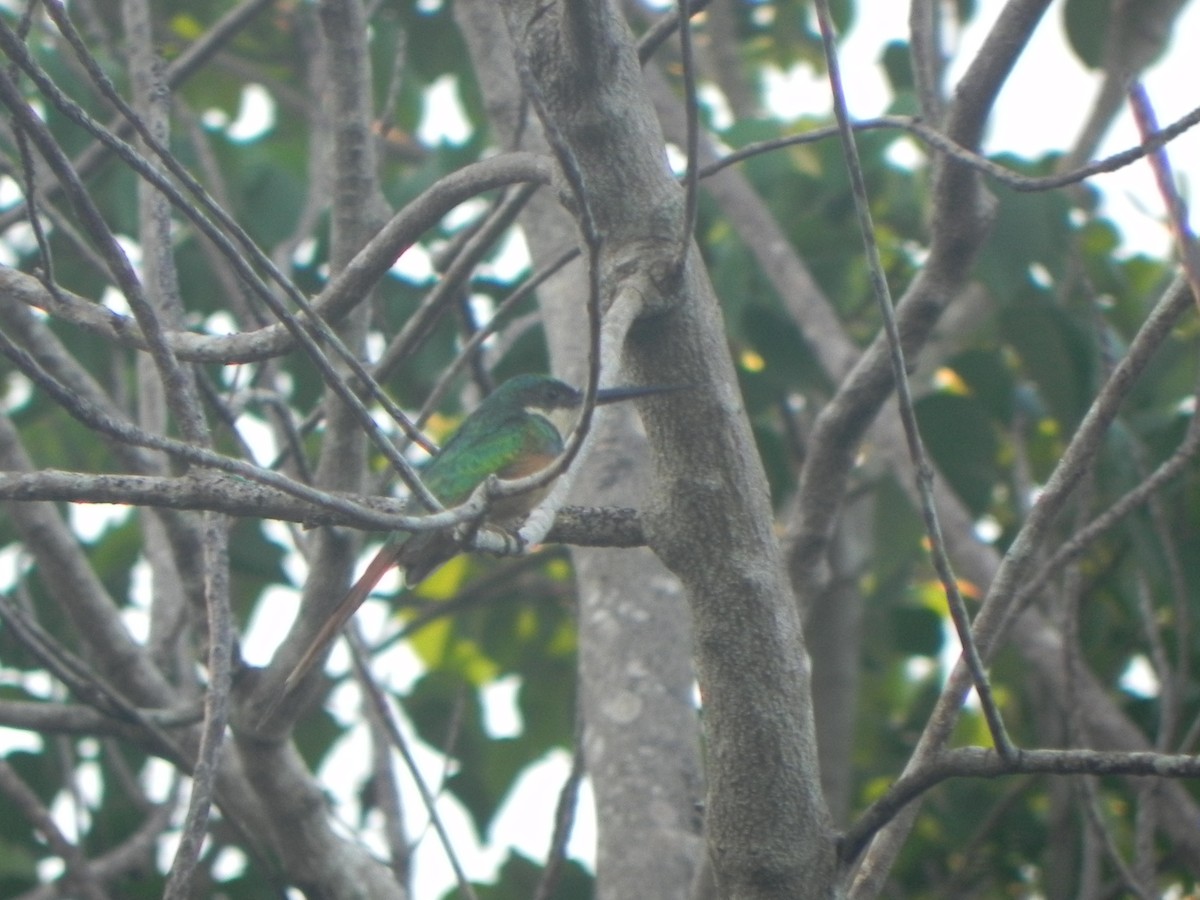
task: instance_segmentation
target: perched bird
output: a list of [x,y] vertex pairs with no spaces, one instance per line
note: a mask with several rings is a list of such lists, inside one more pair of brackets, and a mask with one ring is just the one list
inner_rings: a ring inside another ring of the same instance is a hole
[[[440,451],[420,469],[420,477],[433,495],[447,507],[463,503],[490,474],[508,480],[529,476],[550,464],[563,450],[565,440],[582,406],[584,393],[552,377],[536,375],[519,375],[504,382],[469,415]],[[405,583],[411,587],[459,552],[456,540],[445,531],[427,531],[418,533],[398,532],[392,534],[332,613],[284,682],[282,692],[270,712],[298,683],[388,570],[397,565],[405,571]],[[497,501],[488,512],[488,523],[502,526],[513,525],[533,510],[548,492],[550,486]],[[675,389],[671,387],[629,387],[598,390],[596,404],[605,404]]]

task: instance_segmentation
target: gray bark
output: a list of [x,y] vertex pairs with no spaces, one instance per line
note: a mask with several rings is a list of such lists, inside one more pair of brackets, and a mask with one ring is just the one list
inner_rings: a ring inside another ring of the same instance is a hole
[[797,612],[771,525],[772,516],[763,473],[737,392],[719,308],[693,246],[682,269],[676,267],[681,239],[682,197],[665,164],[662,135],[646,91],[628,29],[608,4],[575,3],[556,9],[516,1],[504,5],[509,27],[528,63],[543,114],[557,132],[556,154],[579,175],[576,180],[602,243],[600,269],[605,299],[638,296],[643,312],[624,348],[626,370],[636,382],[695,384],[685,397],[641,403],[656,473],[647,523],[651,547],[684,584],[693,615],[697,669],[704,706],[708,770],[707,835],[717,881],[724,896],[739,898],[829,897],[835,880],[833,842],[820,789],[808,670]]
[[[597,805],[598,834],[596,898],[687,898],[702,854],[698,805],[702,795],[698,721],[692,699],[689,613],[679,584],[647,550],[601,550],[571,548],[578,585],[579,620],[579,703],[584,726],[584,754]],[[518,129],[522,105],[508,34],[496,5],[486,1],[456,4],[455,13],[468,44],[493,128],[500,143],[510,147],[519,130],[525,136],[519,149],[548,150],[533,119]],[[598,505],[638,505],[648,476],[645,440],[630,409],[617,409],[597,424],[596,445],[575,485],[572,501]],[[545,283],[538,293],[555,373],[572,383],[582,384],[587,349],[584,307],[588,286],[577,263]],[[577,235],[574,222],[554,197],[543,191],[533,199],[520,220],[537,269],[559,255]]]

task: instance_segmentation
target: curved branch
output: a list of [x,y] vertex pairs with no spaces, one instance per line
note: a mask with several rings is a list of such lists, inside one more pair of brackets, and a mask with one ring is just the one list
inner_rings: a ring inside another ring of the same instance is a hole
[[[892,391],[894,383],[885,335],[879,334],[839,385],[835,395],[819,414],[809,443],[812,449],[801,472],[791,567],[803,600],[819,591],[823,560],[837,520],[836,516],[861,438]],[[960,294],[990,230],[993,206],[976,171],[953,160],[941,159],[936,169],[933,188],[932,232],[929,259],[897,305],[897,326],[904,356],[915,360],[948,302]],[[952,141],[972,149],[977,146],[986,118],[1002,84],[1028,40],[1050,0],[1014,0],[1007,5],[961,84],[947,115],[946,133]]]
[[[393,217],[324,288],[312,302],[314,312],[326,319],[336,320],[359,302],[405,250],[454,207],[484,192],[520,182],[546,184],[552,179],[548,161],[532,153],[513,153],[480,161],[440,179]],[[134,321],[64,290],[57,299],[35,277],[0,266],[0,291],[9,292],[26,304],[126,347],[147,350],[148,344]],[[254,331],[225,336],[203,335],[191,332],[169,331],[163,334],[167,345],[180,360],[228,365],[258,361],[291,352],[295,341],[284,325],[276,323]],[[307,328],[310,321],[302,314],[296,317]]]
[[[94,474],[45,469],[34,472],[0,472],[0,501],[48,501],[82,503],[104,503],[143,507],[214,511],[233,516],[295,522],[307,526],[346,526],[379,533],[390,532],[407,505],[404,500],[377,496],[332,492],[328,495],[346,503],[335,506],[304,500],[270,486],[235,477],[185,475],[180,477]],[[547,542],[599,547],[629,548],[646,545],[639,512],[625,507],[596,507],[564,506],[559,510],[552,528],[543,537]],[[379,515],[361,515],[359,510],[369,510]]]
[[95,877],[89,861],[77,845],[71,842],[60,829],[50,811],[43,803],[37,794],[20,776],[5,759],[0,759],[0,794],[6,796],[12,810],[26,819],[42,836],[51,851],[63,861],[66,871],[63,877],[64,885],[88,900],[106,900],[106,894]]
[[[1098,160],[1050,176],[1028,176],[995,162],[959,143],[942,131],[913,116],[886,115],[853,122],[851,126],[855,132],[891,129],[901,130],[924,142],[930,147],[954,160],[988,175],[1017,192],[1041,192],[1075,184],[1097,175],[1117,171],[1161,149],[1200,123],[1200,107],[1196,107],[1164,128],[1156,129],[1145,135],[1141,143]],[[708,177],[731,165],[754,156],[780,149],[837,137],[837,126],[825,126],[796,134],[748,144],[701,168],[701,177]]]
[[1005,759],[993,751],[974,747],[941,752],[915,770],[900,777],[883,797],[876,801],[842,837],[839,843],[839,855],[844,863],[852,862],[876,833],[907,804],[941,782],[958,777],[992,778],[1009,775],[1036,774],[1065,775],[1137,775],[1176,778],[1192,778],[1200,776],[1200,757],[1149,752],[1129,752],[1086,750],[1018,750],[1011,759]]

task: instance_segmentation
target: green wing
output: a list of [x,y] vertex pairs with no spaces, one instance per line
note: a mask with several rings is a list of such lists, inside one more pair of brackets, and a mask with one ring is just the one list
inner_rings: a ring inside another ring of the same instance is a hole
[[522,412],[520,416],[501,421],[482,423],[469,418],[438,455],[423,467],[421,475],[431,492],[446,505],[455,505],[466,500],[474,489],[490,474],[503,474],[526,456],[555,456],[561,451],[562,441],[557,429],[543,417]]

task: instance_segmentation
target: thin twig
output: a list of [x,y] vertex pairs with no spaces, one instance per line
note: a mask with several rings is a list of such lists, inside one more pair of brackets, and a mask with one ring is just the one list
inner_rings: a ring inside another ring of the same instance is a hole
[[853,195],[873,289],[880,308],[891,359],[900,414],[916,476],[916,485],[925,527],[930,539],[932,560],[946,595],[950,614],[962,647],[963,657],[968,667],[996,748],[1007,759],[1015,752],[992,694],[983,663],[971,633],[971,623],[946,550],[932,489],[933,470],[927,458],[917,424],[902,346],[890,293],[875,237],[865,183],[849,118],[839,69],[832,23],[827,0],[818,0],[817,10],[825,51],[835,111],[842,137],[843,153],[849,172]]
[[450,302],[500,234],[510,226],[539,185],[527,184],[522,186],[496,208],[465,243],[461,251],[447,267],[438,283],[422,300],[419,306],[385,350],[372,370],[372,375],[380,381],[385,380],[394,370],[427,336],[451,304]]
[[[24,99],[7,72],[0,70],[0,100],[9,110],[18,124],[32,141],[63,187],[85,230],[100,249],[111,275],[125,296],[146,340],[152,358],[157,368],[173,411],[185,436],[192,441],[201,441],[206,430],[188,377],[165,337],[166,329],[129,260],[88,191],[72,168],[67,157],[42,121]],[[12,41],[17,37],[0,17],[0,42],[11,57]]]
[[88,900],[106,900],[107,894],[94,876],[89,862],[78,847],[65,836],[56,823],[48,808],[5,759],[0,758],[0,793],[6,796],[13,809],[26,818],[42,835],[52,852],[63,860],[66,870],[65,883],[72,889]]
[[[1059,625],[1062,636],[1061,652],[1065,689],[1065,721],[1069,745],[1084,747],[1093,742],[1086,726],[1079,687],[1085,676],[1086,667],[1079,635],[1079,612],[1083,591],[1083,574],[1079,565],[1070,565],[1066,571],[1061,591]],[[1148,900],[1140,890],[1109,825],[1102,814],[1097,779],[1085,776],[1075,780],[1074,788],[1082,795],[1086,824],[1103,848],[1125,886],[1143,900]],[[1080,520],[1090,505],[1095,485],[1095,474],[1093,470],[1088,472],[1076,492],[1076,502]]]
[[1050,557],[1033,576],[1024,581],[1012,595],[1010,616],[1022,610],[1046,585],[1065,564],[1083,554],[1093,542],[1140,506],[1147,503],[1170,481],[1183,472],[1200,453],[1200,418],[1193,416],[1183,440],[1169,458],[1162,463],[1136,486],[1107,507],[1104,511],[1085,526],[1075,531]]
[[[398,882],[407,890],[411,891],[413,845],[407,837],[397,775],[390,750],[391,741],[385,724],[380,717],[375,703],[368,701],[365,705],[365,716],[370,735],[372,779],[374,802],[384,816],[384,831],[389,850],[390,866]],[[368,658],[368,651],[360,623],[352,618],[347,624],[345,633],[353,654],[364,661]],[[364,665],[359,668],[359,673],[370,676],[369,667]],[[366,690],[375,691],[379,688],[372,679]]]
[[690,0],[678,0],[680,45],[683,76],[684,105],[686,116],[686,167],[683,177],[685,193],[685,209],[675,267],[676,274],[682,274],[693,238],[698,210],[699,130],[699,117],[696,90],[695,62],[693,57],[690,12]]
[[[337,319],[362,298],[408,246],[412,246],[426,230],[436,225],[448,210],[480,194],[525,180],[545,184],[550,180],[550,167],[542,157],[524,152],[488,158],[449,173],[403,207],[384,228],[367,243],[347,268],[335,274],[312,302],[313,311],[326,319]],[[132,319],[114,313],[68,291],[60,291],[67,304],[56,304],[39,282],[16,270],[0,268],[0,286],[23,301],[126,347],[144,349],[148,345]],[[181,360],[229,365],[254,362],[287,353],[296,347],[292,324],[286,319],[253,332],[226,335],[201,335],[190,332],[172,332],[167,337]],[[138,170],[147,179],[162,179],[155,169]],[[310,317],[300,316],[299,325],[306,330],[310,325]],[[197,211],[189,205],[184,208],[185,214],[198,217]],[[200,216],[202,230],[213,226]],[[170,182],[161,182],[162,189],[170,190]],[[235,261],[246,264],[235,252]]]
[[567,856],[567,848],[575,819],[579,790],[585,771],[583,744],[584,729],[582,716],[578,715],[576,723],[571,768],[559,794],[555,810],[554,828],[542,875],[533,896],[533,900],[550,900],[558,884]]
[[30,150],[27,137],[19,122],[13,119],[12,126],[13,136],[16,143],[23,176],[23,188],[28,210],[28,221],[33,232],[38,249],[42,269],[40,276],[44,285],[53,293],[55,283],[53,257],[48,239],[38,209],[36,188],[37,183],[34,159]]
[[[402,514],[406,501],[388,497],[330,492],[328,496],[349,500],[352,506],[335,509],[241,477],[223,478],[208,473],[181,477],[101,474],[43,469],[36,471],[0,472],[0,501],[49,501],[77,503],[107,503],[163,509],[213,511],[233,516],[272,519],[313,527],[338,525],[386,533],[399,528],[389,516]],[[646,540],[637,510],[624,507],[593,507],[563,506],[546,541],[586,546],[624,548],[645,546]],[[351,510],[368,509],[383,515],[366,518]]]
[[945,101],[943,85],[946,62],[942,44],[943,7],[939,0],[914,0],[910,6],[909,21],[909,40],[913,74],[922,115],[929,121],[940,123],[945,111]]
[[11,342],[6,334],[0,330],[0,355],[5,356],[70,414],[89,428],[118,441],[149,449],[160,450],[182,461],[223,471],[278,489],[294,497],[358,518],[365,526],[388,530],[424,531],[450,527],[476,518],[484,507],[479,500],[469,500],[455,509],[419,516],[386,514],[297,482],[281,474],[188,443],[145,431],[124,420],[115,419],[86,399],[75,394],[62,385],[25,351]]
[[1018,774],[1159,776],[1173,778],[1194,778],[1200,776],[1200,757],[1191,755],[1168,755],[1147,751],[1119,751],[1035,749],[1020,750],[1015,758],[1006,760],[993,751],[974,747],[939,752],[915,771],[901,776],[883,797],[873,803],[844,834],[839,843],[839,855],[846,864],[854,860],[878,830],[891,821],[904,806],[945,780],[960,777],[990,778]]
[[510,294],[495,310],[490,320],[475,331],[446,368],[442,371],[414,420],[418,427],[422,426],[436,408],[454,380],[468,364],[472,356],[485,341],[498,330],[503,317],[531,294],[538,286],[568,263],[579,256],[578,247],[565,252]]
[[[1165,146],[1156,148],[1147,154],[1147,160],[1154,174],[1157,186],[1167,208],[1169,228],[1179,253],[1182,265],[1196,303],[1200,308],[1200,251],[1189,223],[1186,202],[1177,189],[1167,153]],[[1144,144],[1159,131],[1154,111],[1144,88],[1139,81],[1129,87],[1129,100]]]
[[516,67],[522,88],[542,122],[544,135],[557,161],[574,200],[576,217],[587,253],[587,272],[588,294],[586,304],[589,339],[587,375],[582,406],[578,419],[559,456],[554,462],[529,477],[504,483],[485,483],[484,489],[495,498],[510,496],[549,484],[565,472],[577,456],[589,433],[595,408],[600,379],[602,318],[600,261],[603,241],[596,222],[582,169],[569,142],[550,113],[540,87],[530,67],[521,35],[512,34]]
[[[163,175],[131,147],[107,131],[64,95],[27,54],[23,45],[12,42],[10,33],[0,20],[0,42],[5,50],[35,81],[40,89],[62,112],[104,142],[109,144],[128,165],[158,189],[208,237],[256,294],[304,348],[328,384],[358,418],[366,431],[413,493],[432,512],[442,508],[416,476],[407,460],[379,431],[371,415],[323,353],[317,339],[332,348],[406,432],[416,432],[406,418],[368,374],[359,360],[314,310],[313,305],[275,265],[231,216],[218,204],[151,132],[124,100],[82,42],[58,0],[47,0],[49,12],[102,93],[121,111],[143,142],[201,205],[203,213],[186,201]],[[205,213],[215,219],[250,258],[280,286],[289,299],[308,316],[307,329],[290,313],[228,239],[206,218]],[[56,172],[61,179],[75,176],[64,154]],[[135,313],[138,293],[117,277]],[[145,336],[151,340],[147,325],[138,318]],[[169,352],[169,345],[163,339],[161,353]],[[167,357],[159,368],[170,362]]]
[[[859,121],[853,124],[854,131],[897,129],[911,134],[946,156],[993,177],[1003,184],[1019,192],[1042,192],[1078,183],[1099,174],[1114,172],[1131,164],[1169,143],[1183,133],[1200,123],[1200,106],[1167,127],[1148,136],[1143,143],[1073,170],[1049,176],[1035,177],[1022,175],[960,145],[940,131],[913,117],[888,115]],[[827,126],[798,134],[750,144],[702,168],[700,176],[707,177],[728,166],[753,156],[779,149],[828,139],[838,134],[838,126]]]
[[[166,68],[164,81],[172,89],[179,87],[230,40],[262,9],[272,4],[273,0],[244,0],[241,4],[232,8],[173,60]],[[74,168],[83,176],[90,174],[103,162],[112,148],[102,143],[92,145],[73,161]],[[22,204],[17,204],[0,215],[0,233],[23,215]],[[38,3],[28,3],[17,33],[24,41],[28,28],[28,21],[39,7]],[[119,116],[107,126],[118,135],[123,136],[130,132],[131,125]]]
[[1158,707],[1158,726],[1155,732],[1154,745],[1156,749],[1166,752],[1173,742],[1178,712],[1178,701],[1175,695],[1175,679],[1159,623],[1147,572],[1142,570],[1136,573],[1135,589],[1137,614],[1148,647],[1150,663],[1159,686]]
[[[644,65],[654,53],[670,36],[673,31],[679,27],[680,17],[680,9],[672,9],[660,19],[641,36],[638,45],[639,62]],[[690,0],[688,15],[693,16],[702,12],[713,0]]]
[[415,759],[384,696],[371,679],[366,661],[352,644],[352,659],[361,684],[368,685],[367,696],[380,722],[387,732],[393,745],[398,751],[417,787],[433,827],[442,845],[455,876],[459,893],[468,900],[478,899],[456,853],[453,844],[436,808],[436,799],[425,783]]
[[208,686],[205,696],[205,715],[193,777],[192,791],[179,845],[173,861],[164,895],[169,900],[183,900],[193,893],[192,881],[206,835],[220,762],[220,752],[228,719],[234,633],[229,587],[228,531],[223,515],[209,513],[204,516],[204,545],[205,595],[208,632]]
[[1125,890],[1140,900],[1153,900],[1153,896],[1142,889],[1135,874],[1126,861],[1114,830],[1114,826],[1105,821],[1103,810],[1104,804],[1100,793],[1098,780],[1092,776],[1084,776],[1078,780],[1077,786],[1083,795],[1083,806],[1086,822],[1093,834],[1099,839],[1104,852],[1116,870],[1118,877]]

